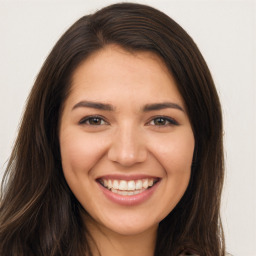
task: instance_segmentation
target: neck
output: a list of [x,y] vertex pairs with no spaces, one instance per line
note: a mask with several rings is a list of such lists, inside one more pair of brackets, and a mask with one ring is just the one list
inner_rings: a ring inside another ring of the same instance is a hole
[[138,234],[120,234],[108,229],[107,228],[95,223],[95,221],[86,221],[86,226],[91,236],[93,241],[89,242],[92,250],[93,256],[131,256],[129,255],[137,256],[153,256],[155,247],[157,231],[157,226],[152,227],[147,230],[142,232]]

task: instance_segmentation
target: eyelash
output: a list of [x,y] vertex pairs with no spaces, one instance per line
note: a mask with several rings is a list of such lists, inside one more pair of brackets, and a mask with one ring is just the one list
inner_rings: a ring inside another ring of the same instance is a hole
[[[169,117],[163,116],[157,116],[153,118],[145,125],[151,125],[161,127],[172,126],[172,125],[176,126],[179,125],[176,120],[173,119]],[[109,124],[102,116],[94,115],[93,116],[89,116],[85,117],[79,121],[79,124],[83,125],[98,126]],[[95,124],[89,123],[92,121],[100,121],[100,123],[99,124]],[[157,120],[163,122],[163,124],[155,124],[155,123]],[[152,123],[153,121],[153,125]],[[103,122],[105,123],[102,123]]]
[[[92,115],[94,116],[89,116],[85,117],[79,121],[79,124],[83,125],[98,126],[106,124],[110,124],[102,117],[97,115]],[[94,120],[92,119],[100,121],[100,124],[92,124],[89,122]],[[104,122],[104,124],[101,123]]]
[[[175,125],[173,126],[177,126],[179,125],[177,121],[172,118],[164,116],[157,116],[153,118],[146,124],[148,125],[152,125],[160,127],[172,126]],[[157,119],[162,121],[165,123],[161,124],[158,124],[158,125],[154,123],[155,124],[151,124],[151,123],[156,121]]]

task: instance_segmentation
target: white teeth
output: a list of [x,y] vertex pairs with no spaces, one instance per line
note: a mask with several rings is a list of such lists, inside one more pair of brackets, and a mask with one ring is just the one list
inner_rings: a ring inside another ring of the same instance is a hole
[[[125,191],[118,190],[117,193],[121,195],[127,195],[127,193],[129,192]],[[112,192],[113,192],[113,191],[112,190]]]
[[112,181],[110,180],[108,180],[108,187],[107,185],[108,189],[110,189],[114,186],[112,186]]
[[141,180],[137,180],[136,183],[136,190],[141,189],[142,189],[142,181]]
[[111,190],[113,193],[121,195],[126,196],[136,195],[144,191],[146,189],[131,191],[125,191],[117,190],[112,188]]
[[146,188],[144,189],[148,188],[148,179],[144,179],[143,182],[143,188]]
[[125,180],[121,180],[119,186],[119,190],[127,190],[128,188],[127,182]]
[[119,189],[119,182],[116,180],[114,180],[113,183],[113,188],[115,189]]
[[135,181],[128,181],[128,189],[129,191],[134,190],[135,190]]
[[101,182],[102,185],[110,190],[113,189],[111,190],[119,191],[116,193],[123,192],[120,194],[125,195],[133,195],[129,192],[135,193],[135,191],[137,195],[138,191],[146,189],[149,187],[152,187],[154,184],[154,179],[152,178],[146,178],[148,179],[132,180],[128,181],[124,180],[120,180],[114,179],[115,180],[107,179],[102,179]]

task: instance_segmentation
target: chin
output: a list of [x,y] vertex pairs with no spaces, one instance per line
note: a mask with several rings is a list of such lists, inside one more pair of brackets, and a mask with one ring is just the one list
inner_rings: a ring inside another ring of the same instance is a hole
[[134,225],[132,226],[128,224],[126,225],[119,226],[115,226],[109,225],[108,229],[117,234],[124,236],[134,236],[142,234],[149,231],[150,230],[157,230],[158,226],[158,223],[152,226],[146,225]]

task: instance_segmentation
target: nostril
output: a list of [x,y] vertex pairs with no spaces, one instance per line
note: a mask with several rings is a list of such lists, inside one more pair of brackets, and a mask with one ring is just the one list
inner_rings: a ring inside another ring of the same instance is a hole
[[109,148],[108,153],[108,158],[112,161],[120,164],[124,166],[130,166],[137,163],[145,161],[147,157],[147,150],[143,134],[142,135],[135,126],[133,122],[124,122],[119,125],[114,137],[112,139],[112,143]]
[[124,166],[128,166],[145,161],[147,157],[147,152],[145,148],[141,147],[112,147],[109,149],[108,156],[109,160],[116,162]]
[[109,159],[114,162],[116,162],[124,166],[128,166],[145,161],[146,157],[146,154],[144,154],[144,157],[141,153],[137,152],[139,153],[128,154],[124,152],[118,152],[115,154],[114,154],[110,152],[109,155]]

